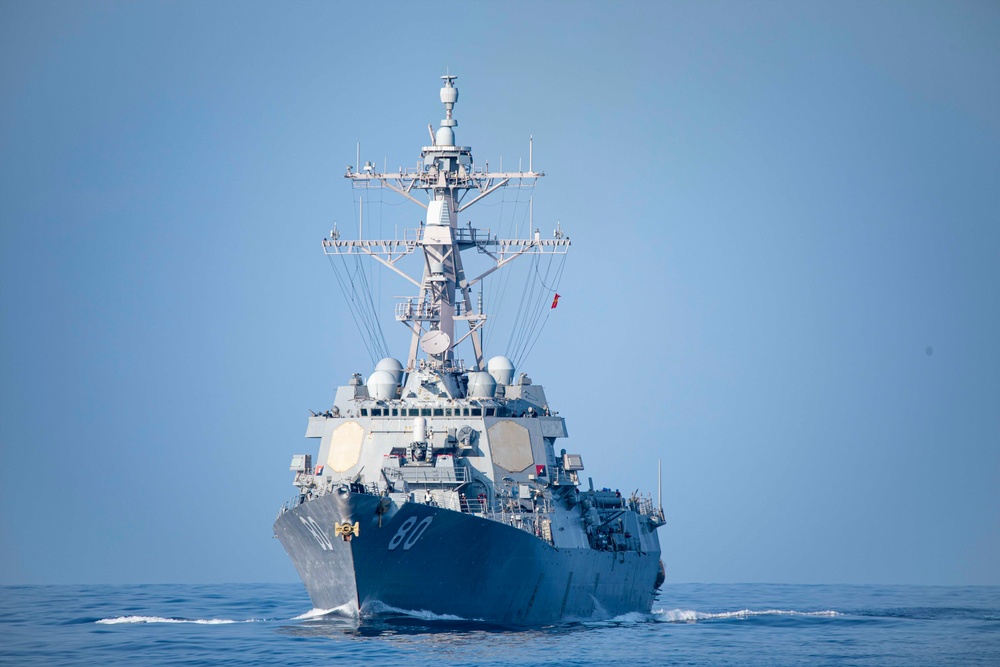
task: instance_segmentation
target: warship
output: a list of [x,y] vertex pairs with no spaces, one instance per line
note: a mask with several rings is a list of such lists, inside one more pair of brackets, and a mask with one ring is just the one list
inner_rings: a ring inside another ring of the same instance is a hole
[[[309,418],[305,436],[319,441],[317,454],[295,454],[290,467],[297,492],[279,511],[273,530],[296,567],[315,609],[362,617],[388,609],[510,625],[538,625],[610,618],[631,612],[649,612],[664,575],[657,529],[665,523],[659,497],[595,487],[591,477],[583,484],[583,457],[560,446],[569,434],[565,419],[553,409],[543,387],[518,370],[508,356],[484,357],[482,281],[518,258],[566,255],[571,241],[558,225],[550,239],[530,226],[515,238],[501,238],[490,230],[459,223],[459,214],[503,188],[532,187],[544,173],[533,171],[531,143],[527,171],[491,171],[474,164],[471,148],[456,144],[454,108],[458,98],[457,77],[448,74],[439,93],[446,114],[436,131],[429,125],[431,145],[422,147],[416,166],[382,173],[371,162],[346,168],[354,190],[376,188],[396,194],[424,209],[421,221],[392,240],[363,238],[345,239],[336,228],[322,242],[323,252],[332,258],[372,259],[415,286],[418,295],[398,298],[394,318],[408,327],[410,342],[405,364],[386,354],[365,379],[359,372],[337,389],[332,407]],[[422,259],[422,276],[413,278],[398,260],[412,255]],[[479,275],[466,274],[463,251],[486,263]],[[556,308],[559,296],[550,288],[543,308]],[[459,345],[471,355],[467,364],[459,355]]]

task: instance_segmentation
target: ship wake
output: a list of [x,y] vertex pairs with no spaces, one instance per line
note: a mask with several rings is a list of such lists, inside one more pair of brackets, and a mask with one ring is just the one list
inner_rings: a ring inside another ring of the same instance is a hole
[[649,613],[631,612],[608,618],[577,621],[583,625],[590,626],[642,624],[647,623],[692,623],[712,621],[734,621],[762,618],[786,617],[804,619],[842,617],[843,613],[831,610],[811,611],[804,611],[773,609],[757,610],[746,609],[718,612],[703,612],[685,609],[654,609]]
[[743,620],[758,617],[801,617],[828,618],[842,616],[843,614],[834,610],[811,611],[779,610],[780,609],[754,610],[746,609],[731,611],[711,613],[678,609],[669,610],[655,609],[650,614],[651,619],[657,622],[686,623],[714,620]]
[[246,619],[242,620],[226,619],[199,619],[173,618],[154,616],[132,615],[111,618],[99,619],[94,623],[105,625],[132,624],[192,624],[215,625],[260,622],[268,620],[266,619]]

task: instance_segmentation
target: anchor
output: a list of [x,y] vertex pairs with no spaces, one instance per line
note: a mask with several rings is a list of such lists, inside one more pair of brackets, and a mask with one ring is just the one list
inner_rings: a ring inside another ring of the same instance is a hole
[[350,542],[353,537],[359,536],[360,529],[359,522],[355,522],[353,525],[349,523],[342,523],[336,522],[334,528],[335,535],[340,535],[345,542]]

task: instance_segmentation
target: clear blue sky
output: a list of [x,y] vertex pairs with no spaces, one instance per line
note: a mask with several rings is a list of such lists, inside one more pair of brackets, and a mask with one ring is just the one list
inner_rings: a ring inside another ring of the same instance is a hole
[[[536,190],[535,219],[547,231],[559,220],[575,242],[560,289],[563,297],[525,368],[570,424],[569,450],[579,452],[599,485],[655,491],[657,457],[663,458],[666,525],[661,534],[669,581],[1000,584],[1000,6],[996,2],[533,2],[473,3],[1,2],[0,10],[0,583],[296,581],[295,572],[269,529],[279,505],[292,494],[289,457],[302,450],[307,408],[328,408],[336,385],[371,367],[319,245],[334,221],[353,227],[352,191],[341,176],[360,140],[369,160],[410,166],[442,112],[436,94],[446,68],[459,76],[458,135],[480,162],[527,158],[527,136],[535,135],[534,165],[548,173]],[[414,225],[421,211],[385,200],[375,219],[386,230]]]

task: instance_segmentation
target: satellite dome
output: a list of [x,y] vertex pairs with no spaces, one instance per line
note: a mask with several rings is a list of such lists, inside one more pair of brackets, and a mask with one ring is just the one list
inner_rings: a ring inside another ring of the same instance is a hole
[[366,384],[370,396],[378,400],[389,400],[395,398],[398,383],[394,375],[390,372],[386,370],[376,370],[369,378]]
[[387,371],[393,375],[397,384],[401,382],[403,373],[403,367],[400,361],[394,358],[384,358],[376,364],[375,369],[377,371]]
[[512,362],[506,356],[497,356],[492,358],[488,361],[487,368],[490,375],[496,380],[497,384],[504,385],[510,385],[514,376],[515,368]]
[[469,382],[468,385],[468,396],[471,398],[490,398],[494,397],[496,391],[497,383],[495,379],[490,373],[478,371],[473,371],[468,373]]
[[455,146],[455,133],[450,127],[444,126],[438,129],[435,135],[435,144],[439,146]]

